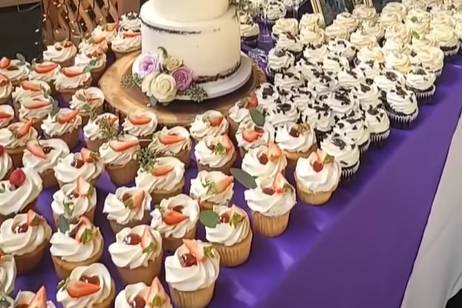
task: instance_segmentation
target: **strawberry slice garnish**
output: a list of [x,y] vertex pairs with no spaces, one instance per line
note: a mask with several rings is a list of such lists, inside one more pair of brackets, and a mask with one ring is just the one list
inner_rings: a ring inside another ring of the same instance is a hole
[[3,120],[12,118],[13,116],[10,114],[9,113],[0,111],[0,120]]
[[90,220],[85,216],[81,216],[79,222],[77,231],[75,237],[75,239],[79,242],[84,244],[88,242],[92,239],[93,235],[93,226]]
[[177,225],[182,222],[189,218],[188,217],[180,212],[169,209],[170,210],[165,211],[164,215],[163,216],[163,221],[168,225]]
[[280,148],[274,143],[272,142],[270,142],[268,146],[268,154],[269,160],[273,162],[278,160],[282,156],[282,152]]
[[256,130],[252,130],[248,129],[250,130],[245,130],[243,133],[243,139],[251,143],[259,139],[263,134],[263,133],[255,131]]
[[6,57],[2,57],[0,60],[0,67],[1,69],[5,69],[9,67],[11,63],[11,60],[10,59]]
[[161,298],[165,298],[166,295],[161,283],[157,276],[153,279],[153,280],[151,284],[146,298],[148,303],[151,303],[153,300],[155,296],[159,296]]
[[51,62],[46,62],[42,63],[36,63],[34,66],[34,71],[35,71],[40,74],[44,74],[49,72],[57,68],[58,66],[58,64]]
[[26,176],[23,170],[21,169],[16,169],[10,174],[9,178],[9,182],[12,186],[16,187],[20,187],[25,182],[26,178]]
[[181,142],[185,140],[185,138],[181,136],[173,134],[167,134],[165,135],[161,135],[159,136],[159,140],[162,144],[167,145],[175,144],[179,142]]
[[50,103],[49,102],[38,99],[29,99],[31,100],[27,100],[23,103],[24,107],[25,107],[31,110],[36,110],[50,107]]
[[100,285],[93,284],[88,282],[84,282],[79,280],[80,281],[72,281],[68,283],[67,288],[66,288],[69,295],[73,298],[79,298],[87,296],[93,294],[97,292],[101,289]]
[[205,256],[203,250],[204,249],[199,248],[196,240],[187,239],[183,239],[183,243],[189,251],[197,260],[197,261],[201,261],[203,260]]
[[274,192],[279,193],[283,193],[284,191],[283,187],[284,185],[285,180],[284,176],[280,173],[278,173],[275,178],[273,182],[272,187],[274,191]]
[[171,172],[174,168],[170,166],[161,166],[157,167],[154,167],[153,171],[152,169],[152,174],[157,177],[164,176]]
[[124,38],[130,38],[137,37],[141,35],[141,32],[130,31],[128,32],[124,32],[123,34]]
[[66,77],[71,78],[76,77],[84,73],[84,72],[83,68],[79,67],[68,67],[62,69],[62,72]]
[[128,115],[128,120],[134,125],[138,126],[142,126],[146,125],[150,123],[152,119],[150,117],[138,114]]
[[81,160],[87,163],[91,163],[95,161],[95,158],[97,154],[94,152],[93,152],[86,148],[82,148],[80,152],[80,154]]
[[215,184],[216,192],[219,193],[220,193],[226,190],[233,182],[233,177],[231,176],[226,176],[225,178],[221,180],[216,183]]
[[28,134],[29,134],[30,130],[32,126],[32,122],[30,121],[26,121],[28,122],[21,122],[17,124],[19,125],[15,127],[15,131],[19,137],[22,137]]
[[143,190],[139,190],[135,192],[131,197],[133,203],[133,207],[136,208],[141,208],[142,205],[145,198],[145,191]]
[[27,150],[32,154],[37,157],[42,159],[46,159],[47,157],[47,156],[43,149],[37,141],[33,140],[34,141],[29,141],[26,146]]
[[119,152],[124,152],[129,150],[135,147],[138,147],[139,145],[139,141],[137,140],[129,140],[123,141],[117,140],[113,140],[109,142],[109,145],[114,151]]
[[248,109],[257,108],[258,106],[258,101],[257,97],[255,93],[253,93],[249,98],[247,103],[247,107]]
[[65,124],[68,123],[73,122],[76,117],[79,113],[78,111],[68,111],[70,112],[62,113],[63,112],[58,113],[57,117],[57,121],[61,124]]
[[42,286],[37,292],[30,302],[27,307],[30,308],[46,308],[48,307],[47,304],[48,297],[47,292],[44,286]]
[[86,196],[90,190],[91,186],[91,184],[86,181],[83,177],[79,177],[77,180],[76,187],[76,191],[79,196]]
[[212,117],[208,118],[208,121],[212,127],[216,127],[220,126],[220,125],[224,119],[224,117],[220,115],[221,116]]
[[43,90],[40,84],[41,83],[30,81],[24,81],[22,82],[21,83],[21,87],[25,90],[31,91],[34,92],[38,92]]
[[27,213],[27,225],[31,226],[35,226],[39,224],[41,220],[40,216],[35,212],[33,210],[29,210]]

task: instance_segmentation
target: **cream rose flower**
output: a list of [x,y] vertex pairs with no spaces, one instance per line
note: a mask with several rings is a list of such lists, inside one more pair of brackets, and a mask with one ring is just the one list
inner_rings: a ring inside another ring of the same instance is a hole
[[165,59],[164,66],[168,72],[172,72],[178,68],[182,66],[183,62],[180,58],[173,56],[169,56]]
[[157,75],[154,81],[150,83],[149,91],[153,94],[150,96],[152,96],[162,103],[169,102],[173,101],[176,97],[177,91],[175,79],[171,76],[167,74],[162,73]]

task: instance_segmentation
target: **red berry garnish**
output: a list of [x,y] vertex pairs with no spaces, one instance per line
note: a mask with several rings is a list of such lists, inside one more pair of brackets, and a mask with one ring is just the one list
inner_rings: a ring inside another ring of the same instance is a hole
[[268,155],[267,157],[266,153],[264,153],[258,157],[259,162],[264,165],[266,165],[268,162]]
[[130,307],[133,308],[144,308],[146,306],[146,302],[144,298],[142,296],[138,295],[137,295],[130,304]]
[[316,161],[313,164],[313,168],[315,172],[319,172],[322,171],[324,166],[322,162]]
[[174,207],[173,206],[172,210],[179,213],[182,213],[184,208],[182,205],[178,205]]
[[274,189],[270,188],[263,188],[262,192],[263,190],[263,194],[264,193],[268,195],[273,195],[275,193]]
[[10,184],[15,187],[19,187],[25,182],[26,178],[26,176],[22,169],[15,169],[10,175],[9,180]]
[[124,243],[128,245],[138,245],[142,240],[141,236],[140,236],[137,234],[128,234],[124,239]]
[[190,267],[196,265],[197,265],[197,261],[196,257],[192,254],[190,253],[186,253],[181,256],[180,262],[183,267]]
[[98,276],[82,276],[79,280],[83,282],[95,285],[100,285],[100,281]]
[[26,223],[18,225],[15,226],[13,231],[15,232],[13,233],[26,233],[28,229],[29,225]]
[[229,223],[230,219],[229,214],[225,213],[221,215],[220,218],[220,222],[223,223]]

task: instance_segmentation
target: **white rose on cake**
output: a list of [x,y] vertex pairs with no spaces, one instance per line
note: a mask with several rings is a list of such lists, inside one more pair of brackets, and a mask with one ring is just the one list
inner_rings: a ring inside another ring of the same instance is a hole
[[154,98],[161,103],[165,103],[173,101],[176,97],[177,91],[175,79],[171,76],[165,73],[161,73],[154,76],[149,75],[143,80],[142,87],[142,91],[146,93],[149,96]]
[[165,60],[165,62],[163,63],[166,70],[170,72],[172,72],[177,69],[181,67],[183,65],[183,61],[179,58],[178,57],[169,55]]

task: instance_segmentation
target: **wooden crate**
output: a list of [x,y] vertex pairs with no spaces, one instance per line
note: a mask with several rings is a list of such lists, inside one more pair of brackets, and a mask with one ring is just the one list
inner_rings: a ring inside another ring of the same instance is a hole
[[77,44],[86,33],[90,33],[99,24],[105,24],[117,21],[122,14],[132,11],[139,12],[140,6],[140,0],[42,0],[44,21],[43,35],[45,44],[49,44],[69,38]]

